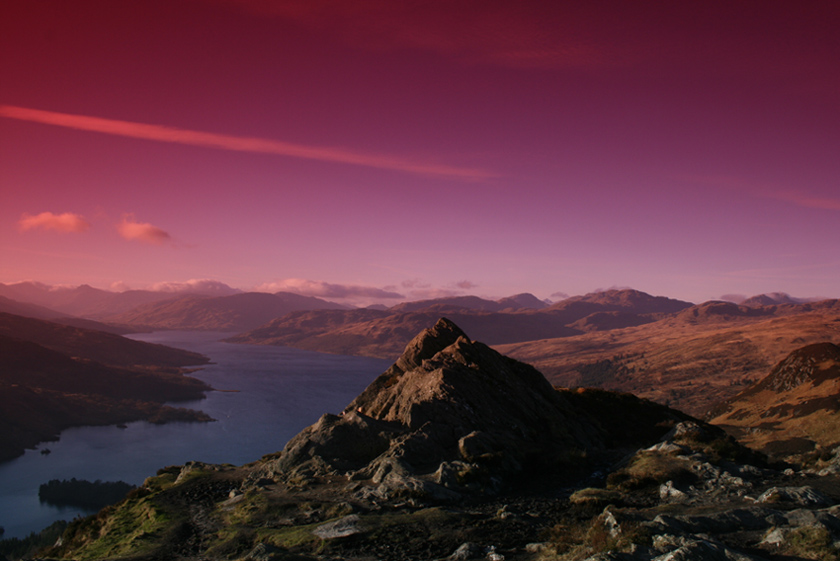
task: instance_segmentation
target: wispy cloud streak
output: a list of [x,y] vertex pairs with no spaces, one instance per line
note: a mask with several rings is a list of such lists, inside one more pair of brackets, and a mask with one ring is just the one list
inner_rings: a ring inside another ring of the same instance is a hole
[[81,130],[141,139],[235,151],[270,154],[337,163],[341,163],[418,174],[476,180],[494,177],[493,173],[484,170],[413,161],[408,159],[375,154],[360,153],[340,148],[310,146],[256,137],[244,137],[177,128],[161,125],[109,119],[91,116],[54,112],[15,106],[1,105],[0,116],[25,121],[47,124]]
[[777,192],[772,195],[773,198],[791,203],[801,207],[818,209],[823,210],[840,210],[840,198],[817,197],[811,196],[796,192]]

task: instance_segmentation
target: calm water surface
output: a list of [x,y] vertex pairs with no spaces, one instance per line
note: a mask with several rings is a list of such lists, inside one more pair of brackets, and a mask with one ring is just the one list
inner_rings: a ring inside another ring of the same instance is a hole
[[[192,375],[225,392],[208,392],[206,399],[177,405],[203,410],[218,421],[210,423],[173,423],[157,426],[144,422],[131,423],[124,429],[113,427],[81,427],[64,431],[57,442],[43,443],[20,458],[0,464],[0,525],[7,531],[3,537],[23,537],[60,519],[68,519],[91,513],[73,508],[62,509],[41,504],[37,498],[38,485],[53,479],[122,480],[136,485],[165,465],[179,465],[192,460],[214,463],[244,464],[281,449],[289,439],[327,412],[338,413],[377,376],[390,365],[390,361],[324,354],[281,347],[227,344],[219,340],[231,334],[200,332],[156,332],[134,335],[130,338],[196,351],[209,357],[214,362]],[[44,447],[52,451],[48,456],[40,453]]]

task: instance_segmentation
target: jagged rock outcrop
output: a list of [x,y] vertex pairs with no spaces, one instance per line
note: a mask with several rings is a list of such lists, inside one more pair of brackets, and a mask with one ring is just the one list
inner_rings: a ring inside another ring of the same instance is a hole
[[[383,498],[403,495],[451,501],[464,493],[496,492],[510,475],[526,471],[563,475],[645,441],[651,442],[686,417],[660,406],[627,396],[609,396],[606,392],[558,391],[533,367],[509,358],[469,338],[451,321],[443,319],[413,339],[396,363],[378,378],[339,415],[326,415],[289,442],[282,454],[269,468],[268,476],[286,480],[348,473],[359,492]],[[627,423],[642,416],[649,422],[640,424],[649,428],[627,431]],[[610,417],[621,410],[621,418]]]

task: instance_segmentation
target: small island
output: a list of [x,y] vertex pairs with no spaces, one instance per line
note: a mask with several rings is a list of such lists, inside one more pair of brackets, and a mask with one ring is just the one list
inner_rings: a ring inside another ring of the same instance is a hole
[[62,480],[54,479],[39,486],[39,501],[55,506],[67,506],[83,508],[91,510],[98,510],[107,506],[121,501],[135,486],[122,481],[111,482],[79,480],[73,478],[69,480]]

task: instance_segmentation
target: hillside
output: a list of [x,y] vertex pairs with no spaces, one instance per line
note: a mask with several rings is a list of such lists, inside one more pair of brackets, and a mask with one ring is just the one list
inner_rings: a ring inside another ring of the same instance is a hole
[[11,459],[40,442],[54,440],[61,431],[72,426],[113,424],[145,419],[153,422],[182,421],[209,421],[209,417],[199,411],[180,409],[163,405],[167,402],[200,400],[210,388],[199,380],[183,375],[181,367],[207,363],[205,356],[163,346],[129,340],[112,334],[86,330],[8,314],[0,314],[0,461]]
[[623,312],[639,314],[672,314],[691,307],[692,303],[661,296],[654,296],[634,289],[613,289],[567,298],[548,307],[547,311],[560,314],[570,312],[579,317],[584,317],[590,313],[601,312]]
[[704,415],[715,404],[736,394],[746,386],[761,378],[791,351],[810,343],[840,340],[840,301],[830,300],[813,303],[752,308],[726,303],[711,302],[685,309],[676,315],[643,325],[622,329],[592,332],[570,337],[495,346],[501,352],[534,365],[543,372],[552,383],[568,387],[600,387],[629,392],[698,415]]
[[470,559],[527,561],[612,559],[630,561],[831,559],[832,542],[839,534],[837,476],[775,471],[719,429],[665,407],[629,395],[597,390],[554,390],[536,370],[469,339],[456,325],[444,318],[412,340],[401,357],[338,415],[327,414],[293,438],[282,451],[241,467],[195,463],[163,468],[121,503],[87,519],[74,521],[55,547],[41,553],[43,557],[69,559],[285,559],[301,561]]
[[198,295],[186,295],[137,307],[125,313],[107,316],[104,320],[113,323],[138,326],[154,329],[169,329],[217,331],[243,331],[252,329],[291,312],[302,310],[341,309],[345,306],[317,298],[282,292],[274,294],[253,292],[217,297]]
[[103,364],[122,367],[139,367],[159,369],[162,367],[177,368],[208,363],[208,359],[200,354],[164,346],[136,341],[111,333],[18,316],[11,314],[0,313],[0,334],[36,343],[44,347],[74,357],[83,357]]
[[67,317],[66,314],[41,306],[11,299],[4,296],[0,296],[0,313],[4,313],[40,319],[50,319],[62,317]]
[[755,448],[778,454],[807,452],[818,448],[829,450],[840,444],[840,346],[825,342],[809,345],[795,350],[773,368],[767,376],[716,407],[710,414],[711,422],[724,428],[743,442]]

